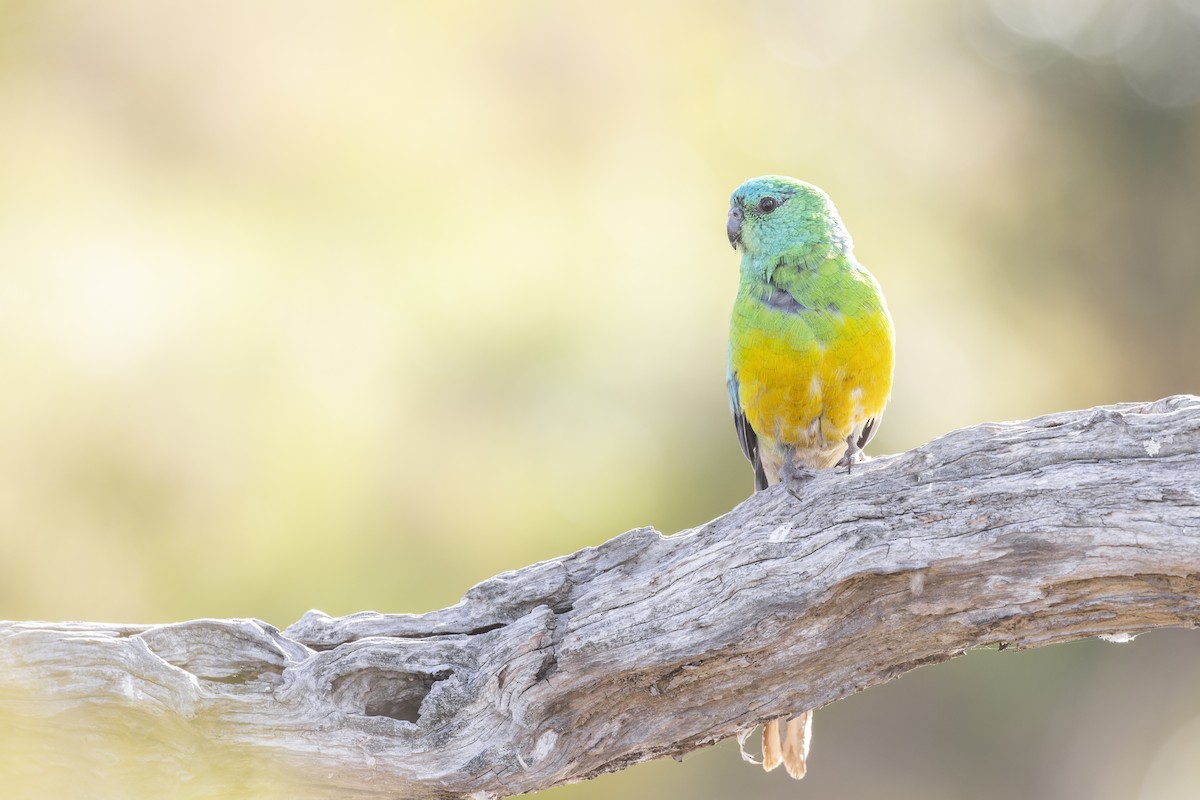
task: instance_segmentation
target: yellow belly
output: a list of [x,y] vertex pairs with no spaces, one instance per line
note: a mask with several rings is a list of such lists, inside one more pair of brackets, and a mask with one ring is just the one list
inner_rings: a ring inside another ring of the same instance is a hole
[[869,419],[881,415],[891,390],[893,359],[892,329],[885,312],[876,312],[835,320],[832,336],[821,341],[796,330],[774,330],[751,326],[734,336],[731,365],[737,374],[739,402],[749,424],[757,434],[764,463],[777,470],[779,462],[789,453],[798,463],[819,468],[832,466],[845,450],[846,439]]

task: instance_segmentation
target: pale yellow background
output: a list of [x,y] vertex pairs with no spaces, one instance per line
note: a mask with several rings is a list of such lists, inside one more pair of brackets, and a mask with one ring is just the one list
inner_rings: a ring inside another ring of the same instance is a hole
[[[969,423],[1200,390],[1200,9],[1194,0],[831,2],[116,2],[0,1],[0,618],[148,622],[247,615],[285,626],[305,611],[423,611],[453,603],[473,582],[649,524],[669,533],[718,516],[749,494],[752,476],[737,447],[723,389],[726,326],[737,270],[723,230],[728,192],[749,176],[778,171],[816,182],[831,194],[890,301],[899,337],[895,394],[873,451],[897,452]],[[836,704],[818,714],[809,778],[799,785],[741,764],[729,745],[546,794],[546,798],[1186,798],[1200,786],[1200,636],[1166,631],[1121,647],[1092,642],[1031,653],[978,652]]]

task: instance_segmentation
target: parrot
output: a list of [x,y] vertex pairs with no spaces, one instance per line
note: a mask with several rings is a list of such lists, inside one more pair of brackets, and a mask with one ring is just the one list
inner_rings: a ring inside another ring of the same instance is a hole
[[[726,230],[729,242],[740,255],[740,279],[731,317],[727,372],[729,402],[741,450],[753,466],[755,492],[784,481],[812,477],[816,470],[850,468],[866,459],[863,449],[878,431],[882,413],[891,395],[894,363],[894,326],[879,283],[854,257],[852,240],[829,196],[815,185],[778,174],[748,179],[731,194]],[[769,772],[782,764],[794,779],[804,777],[811,737],[812,710],[763,724],[763,768]]]

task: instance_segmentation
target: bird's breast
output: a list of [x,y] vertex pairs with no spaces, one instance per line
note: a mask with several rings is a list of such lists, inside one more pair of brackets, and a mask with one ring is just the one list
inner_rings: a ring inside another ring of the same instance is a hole
[[749,423],[768,444],[772,442],[799,448],[822,447],[842,441],[865,420],[881,413],[890,393],[893,363],[892,326],[883,308],[864,308],[850,315],[833,305],[811,307],[802,300],[781,301],[768,295],[738,297],[731,328],[730,367],[737,376],[740,405]]

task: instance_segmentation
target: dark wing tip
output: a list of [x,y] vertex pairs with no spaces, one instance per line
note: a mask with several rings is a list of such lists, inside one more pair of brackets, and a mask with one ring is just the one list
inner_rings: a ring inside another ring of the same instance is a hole
[[857,442],[857,446],[861,451],[873,439],[878,430],[881,417],[872,417],[865,422]]
[[768,488],[768,480],[760,457],[756,446],[753,460],[754,470],[755,491],[761,491]]
[[760,491],[767,488],[767,479],[760,455],[757,440],[757,436],[743,413],[734,413],[734,419],[735,427],[741,447],[743,453],[753,466],[754,470],[755,491]]

